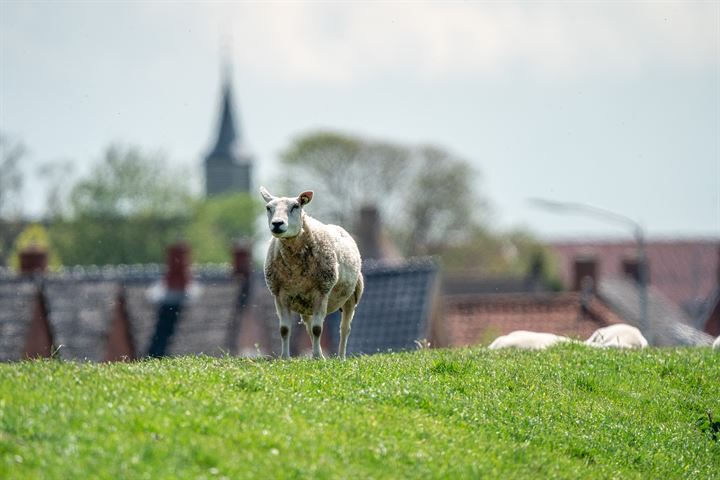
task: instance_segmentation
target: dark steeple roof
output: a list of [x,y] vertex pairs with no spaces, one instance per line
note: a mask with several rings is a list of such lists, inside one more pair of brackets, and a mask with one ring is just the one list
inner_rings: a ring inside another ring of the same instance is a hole
[[239,117],[234,116],[232,85],[229,65],[226,64],[223,79],[221,106],[221,113],[217,127],[217,135],[215,144],[208,154],[205,159],[206,193],[207,197],[230,192],[250,192],[252,185],[252,176],[253,158],[246,148],[240,126]]
[[239,151],[242,144],[242,136],[236,128],[235,121],[232,110],[232,95],[231,82],[228,74],[224,81],[223,89],[222,108],[218,131],[218,136],[215,145],[208,156],[208,158],[213,157],[231,159],[235,157]]

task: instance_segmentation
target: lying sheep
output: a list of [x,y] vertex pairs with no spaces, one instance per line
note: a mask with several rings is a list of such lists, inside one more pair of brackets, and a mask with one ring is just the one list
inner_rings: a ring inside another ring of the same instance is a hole
[[712,345],[713,350],[718,351],[720,351],[720,336],[718,336],[715,340]]
[[585,344],[596,347],[634,348],[643,348],[648,346],[648,342],[638,328],[625,324],[615,324],[596,330],[585,342]]
[[570,341],[569,338],[549,333],[534,332],[530,331],[518,330],[497,338],[489,345],[488,349],[514,348],[529,349],[544,349],[559,343]]
[[320,339],[326,315],[340,309],[342,313],[338,356],[345,359],[347,342],[355,309],[361,297],[364,285],[361,270],[361,258],[356,244],[350,235],[341,227],[322,223],[306,214],[302,208],[313,199],[313,191],[306,191],[294,198],[273,196],[262,186],[259,191],[266,202],[268,224],[273,237],[270,242],[264,268],[266,283],[273,296],[280,323],[280,333],[282,341],[282,358],[289,358],[290,332],[292,312],[300,314],[312,341],[313,358],[324,358],[321,350]]

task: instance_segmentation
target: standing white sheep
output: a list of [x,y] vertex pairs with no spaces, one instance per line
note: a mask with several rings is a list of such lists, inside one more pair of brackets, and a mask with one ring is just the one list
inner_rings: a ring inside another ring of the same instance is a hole
[[487,347],[490,349],[512,348],[531,349],[544,349],[559,343],[570,341],[567,337],[557,335],[550,333],[534,332],[530,331],[518,330],[497,338]]
[[312,341],[313,358],[323,358],[320,342],[324,319],[328,314],[340,309],[342,313],[338,356],[345,359],[347,341],[355,309],[363,291],[363,278],[361,272],[361,257],[355,241],[343,228],[335,225],[326,225],[305,214],[303,207],[313,199],[313,191],[306,191],[295,197],[274,197],[262,186],[259,191],[265,201],[269,227],[273,236],[269,245],[264,269],[267,286],[273,295],[280,324],[280,333],[282,341],[282,358],[289,358],[292,311],[300,314]]
[[648,342],[642,334],[639,329],[633,326],[625,324],[614,324],[609,326],[598,329],[584,342],[588,345],[598,347],[633,348],[644,348],[648,346]]

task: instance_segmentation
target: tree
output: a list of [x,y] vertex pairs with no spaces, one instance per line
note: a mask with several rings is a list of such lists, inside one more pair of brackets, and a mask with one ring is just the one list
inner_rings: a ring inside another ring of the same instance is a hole
[[137,148],[112,145],[107,150],[101,162],[95,165],[89,174],[75,185],[70,193],[70,206],[72,214],[79,216],[102,217],[150,217],[169,218],[186,215],[192,199],[190,186],[185,175],[170,168],[164,158],[160,155],[145,154]]
[[247,193],[236,193],[217,196],[196,203],[191,220],[185,231],[187,239],[193,250],[193,260],[202,263],[222,263],[230,260],[230,251],[234,241],[252,238],[255,232],[254,225],[261,211],[259,201]]
[[193,250],[193,260],[197,262],[228,262],[231,258],[230,251],[234,240],[253,236],[255,220],[260,212],[258,202],[245,193],[230,194],[201,200],[193,196],[186,175],[168,166],[163,156],[147,154],[134,147],[110,146],[99,163],[69,190],[68,211],[56,217],[51,226],[51,238],[62,259],[69,265],[155,263],[164,262],[166,246],[180,239],[187,239]]
[[292,195],[306,189],[313,189],[321,201],[312,204],[308,207],[326,222],[334,222],[349,227],[354,222],[357,209],[364,204],[379,204],[379,198],[384,202],[392,201],[391,196],[404,180],[402,173],[407,166],[410,153],[403,147],[383,142],[371,141],[335,132],[318,132],[297,138],[281,155],[286,182],[282,187],[285,192],[271,192],[277,195]]
[[19,197],[23,186],[23,176],[20,167],[19,162],[26,154],[26,150],[23,144],[12,140],[4,134],[0,133],[0,218],[19,213],[21,202]]
[[438,147],[426,146],[409,146],[372,140],[335,132],[316,132],[297,138],[281,155],[285,183],[282,192],[272,192],[281,195],[291,195],[306,189],[314,189],[319,200],[309,205],[309,209],[324,221],[338,223],[353,231],[360,206],[370,204],[377,207],[388,231],[394,236],[405,255],[425,254],[432,243],[442,239],[460,238],[482,221],[486,203],[475,190],[475,172],[468,162]]
[[403,228],[397,228],[395,221],[390,226],[395,232],[396,238],[402,238],[405,252],[410,255],[427,254],[431,245],[452,242],[463,239],[475,228],[482,225],[487,209],[487,202],[475,192],[473,182],[476,173],[467,161],[453,156],[446,151],[436,147],[427,146],[418,148],[414,151],[408,176],[411,180],[406,187],[403,197],[403,207],[397,209]]
[[43,163],[36,170],[38,177],[43,179],[45,183],[44,187],[46,196],[44,217],[51,221],[57,219],[61,219],[67,211],[67,205],[69,192],[73,185],[70,180],[74,172],[74,166],[72,161],[68,159],[62,160],[55,160]]
[[163,262],[166,246],[182,236],[192,214],[193,198],[187,176],[168,166],[162,156],[142,153],[138,148],[115,145],[108,148],[102,159],[82,178],[71,189],[69,195],[69,212],[55,220],[50,230],[51,239],[65,264],[117,264]]
[[440,257],[445,272],[478,274],[489,277],[498,276],[533,277],[549,288],[559,290],[562,286],[557,268],[558,262],[548,247],[543,244],[528,232],[520,230],[503,233],[496,233],[484,228],[475,227],[469,235],[460,242],[450,243],[439,243],[430,248],[431,253]]

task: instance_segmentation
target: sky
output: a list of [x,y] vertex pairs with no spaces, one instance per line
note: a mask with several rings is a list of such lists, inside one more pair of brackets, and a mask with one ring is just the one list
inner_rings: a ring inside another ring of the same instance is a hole
[[558,214],[537,208],[527,199],[538,198],[592,205],[634,219],[653,237],[720,237],[720,2],[659,2],[333,2],[49,2],[0,0],[0,132],[28,147],[23,164],[28,180],[23,193],[25,213],[39,216],[45,204],[45,185],[37,170],[48,162],[66,162],[67,184],[87,171],[110,143],[119,142],[162,154],[200,179],[202,157],[210,149],[218,119],[223,58],[230,60],[236,106],[245,141],[257,159],[256,183],[271,187],[283,177],[277,157],[298,135],[326,128],[370,138],[412,145],[436,144],[471,162],[479,173],[476,187],[492,204],[491,224],[498,229],[525,228],[544,238],[597,237],[630,238],[628,227],[580,214]]

